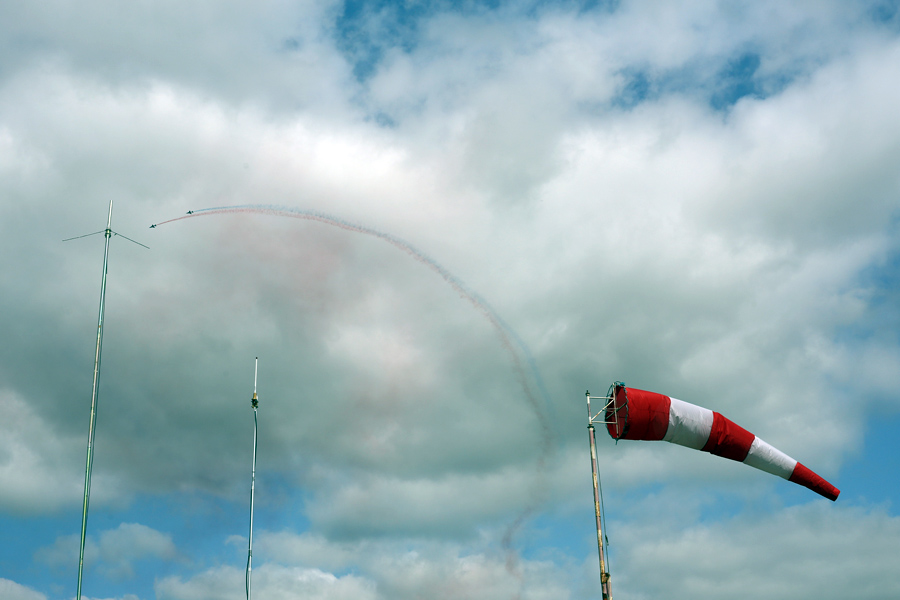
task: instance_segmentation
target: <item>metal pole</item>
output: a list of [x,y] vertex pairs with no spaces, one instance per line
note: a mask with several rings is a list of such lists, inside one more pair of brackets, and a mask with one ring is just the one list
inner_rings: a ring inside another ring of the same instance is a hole
[[247,567],[246,574],[246,594],[247,600],[251,599],[252,550],[253,526],[254,499],[255,487],[255,477],[258,423],[257,416],[258,399],[257,392],[258,356],[255,362],[254,385],[254,390],[251,402],[253,408],[254,416],[253,454],[252,465],[251,480],[250,503],[250,518]]
[[107,278],[108,258],[109,245],[111,236],[111,215],[113,203],[110,201],[107,226],[104,232],[105,243],[97,334],[91,405],[91,412],[87,448],[81,533],[76,600],[81,600],[81,596],[84,556],[87,517],[88,516],[93,454],[93,449],[99,393],[99,378],[100,372],[105,294]]
[[589,391],[586,394],[589,422],[588,426],[591,456],[596,524],[601,578],[601,591],[603,600],[612,600],[609,581],[610,575],[606,569],[602,528],[597,460],[595,433],[590,404],[591,397]]

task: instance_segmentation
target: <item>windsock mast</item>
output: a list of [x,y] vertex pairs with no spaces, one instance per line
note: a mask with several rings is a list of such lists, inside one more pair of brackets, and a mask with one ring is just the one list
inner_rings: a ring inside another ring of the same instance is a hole
[[[588,427],[590,447],[596,523],[601,584],[602,600],[612,600],[609,568],[605,546],[608,546],[608,540],[604,533],[605,512],[603,508],[602,489],[599,478],[594,423],[599,422],[605,424],[604,418],[608,407],[613,399],[609,393],[605,396],[591,396],[590,392],[586,390],[586,396],[588,416]],[[594,415],[591,409],[591,399],[604,399],[604,405],[601,411]]]
[[[604,535],[603,525],[606,520],[603,508],[602,488],[599,481],[594,423],[603,425],[613,440],[663,440],[740,462],[806,487],[835,502],[841,491],[799,462],[780,451],[717,412],[658,393],[626,387],[625,383],[616,380],[610,387],[606,396],[591,396],[590,391],[586,392],[598,546],[603,600],[612,600],[609,584],[610,578],[605,550],[609,539]],[[591,408],[591,399],[603,400],[603,407],[595,414]]]

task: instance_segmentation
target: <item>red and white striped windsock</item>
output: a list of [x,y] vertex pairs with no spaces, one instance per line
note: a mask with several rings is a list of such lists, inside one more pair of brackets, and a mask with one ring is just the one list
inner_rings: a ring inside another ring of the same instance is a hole
[[618,381],[614,386],[614,399],[606,411],[607,430],[613,439],[646,440],[663,440],[738,461],[804,486],[833,501],[837,499],[840,491],[811,470],[723,416],[717,412],[660,394],[626,387]]

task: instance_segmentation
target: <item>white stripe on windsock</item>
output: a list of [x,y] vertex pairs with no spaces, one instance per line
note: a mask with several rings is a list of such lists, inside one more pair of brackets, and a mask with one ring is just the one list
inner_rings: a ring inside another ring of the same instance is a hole
[[758,437],[755,437],[748,454],[743,462],[748,465],[769,473],[786,479],[790,478],[797,463],[798,462]]
[[709,438],[714,418],[713,411],[705,408],[670,397],[669,418],[669,424],[663,440],[698,450],[702,449]]

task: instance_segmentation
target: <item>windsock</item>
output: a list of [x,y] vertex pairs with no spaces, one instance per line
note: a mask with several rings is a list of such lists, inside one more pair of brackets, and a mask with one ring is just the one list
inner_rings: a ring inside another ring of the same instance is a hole
[[840,491],[811,470],[717,412],[657,393],[630,388],[617,381],[605,417],[608,432],[613,439],[644,440],[663,440],[735,460],[804,486],[833,501],[837,499]]

